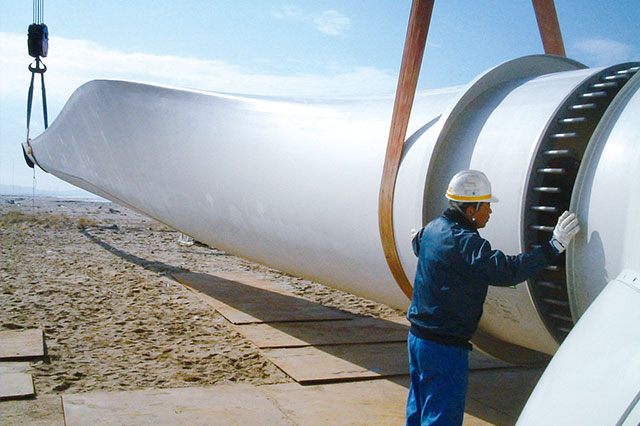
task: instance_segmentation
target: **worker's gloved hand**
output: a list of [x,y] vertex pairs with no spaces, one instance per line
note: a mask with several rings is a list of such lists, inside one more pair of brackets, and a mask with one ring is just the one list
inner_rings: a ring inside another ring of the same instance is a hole
[[550,242],[558,254],[563,253],[575,235],[579,232],[580,229],[579,225],[579,221],[575,214],[568,211],[565,211],[559,218],[556,226],[553,231],[553,235]]
[[414,252],[415,256],[419,256],[420,248],[420,241],[422,233],[423,228],[419,229],[411,229],[411,233],[412,245]]

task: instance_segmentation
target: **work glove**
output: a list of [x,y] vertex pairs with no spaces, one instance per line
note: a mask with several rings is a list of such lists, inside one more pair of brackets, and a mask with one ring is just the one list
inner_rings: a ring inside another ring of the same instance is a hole
[[559,218],[556,226],[553,231],[553,235],[550,242],[558,254],[563,253],[573,238],[580,230],[579,221],[575,214],[568,211],[565,211]]
[[422,234],[422,230],[425,228],[420,228],[422,229],[411,229],[411,231],[412,247],[416,256],[419,256],[420,246],[420,241]]

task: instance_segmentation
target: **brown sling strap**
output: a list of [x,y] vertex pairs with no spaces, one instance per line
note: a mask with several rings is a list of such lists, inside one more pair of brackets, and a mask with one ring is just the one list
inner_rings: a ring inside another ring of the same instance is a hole
[[[411,112],[434,4],[435,0],[413,0],[411,12],[405,44],[393,112],[380,189],[378,211],[381,242],[387,263],[398,285],[407,297],[411,299],[413,289],[401,265],[397,249],[393,224],[393,212],[394,192],[406,135],[409,118]],[[532,0],[544,48],[546,53],[565,56],[564,47],[553,0]]]

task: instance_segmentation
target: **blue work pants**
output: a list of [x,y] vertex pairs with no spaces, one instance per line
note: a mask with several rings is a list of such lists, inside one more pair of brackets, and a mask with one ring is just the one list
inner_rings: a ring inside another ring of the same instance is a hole
[[407,426],[423,425],[444,426],[461,426],[463,420],[468,377],[468,350],[456,347],[444,345],[418,338],[409,332],[408,344],[411,384],[406,408]]

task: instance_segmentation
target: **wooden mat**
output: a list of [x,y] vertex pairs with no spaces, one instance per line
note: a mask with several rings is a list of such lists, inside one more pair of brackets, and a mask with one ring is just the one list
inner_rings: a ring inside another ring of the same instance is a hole
[[[217,276],[199,273],[174,274],[175,279],[191,289],[235,325],[238,331],[261,348],[265,356],[296,381],[303,384],[347,381],[408,374],[407,336],[409,323],[358,316],[302,299],[287,293],[273,284],[248,274],[228,274]],[[493,359],[475,351],[470,356],[470,368],[490,368],[495,366]]]
[[352,318],[351,314],[297,297],[286,293],[267,282],[257,279],[248,279],[240,274],[237,279],[230,279],[212,275],[200,273],[178,273],[173,275],[177,281],[191,289],[230,321],[234,324],[243,324],[273,322],[330,320],[347,319]]
[[35,394],[33,383],[32,375],[28,373],[0,373],[0,399],[5,399],[22,398],[32,396]]
[[64,413],[67,426],[104,425],[126,425],[149,426],[174,425],[294,425],[280,409],[276,403],[267,396],[261,388],[245,384],[236,384],[224,386],[200,387],[169,389],[152,389],[118,392],[91,392],[75,394],[63,394]]
[[273,348],[296,347],[314,345],[369,343],[398,342],[406,341],[408,333],[408,326],[381,319],[366,317],[356,317],[348,321],[330,321],[291,323],[292,322],[281,323],[238,325],[236,329],[260,348]]
[[396,343],[358,344],[318,346],[310,346],[294,348],[264,349],[265,356],[299,383],[304,384],[318,383],[382,377],[408,374],[407,342]]
[[4,331],[0,332],[0,360],[44,357],[44,344],[43,331],[40,329],[30,329],[22,331]]

